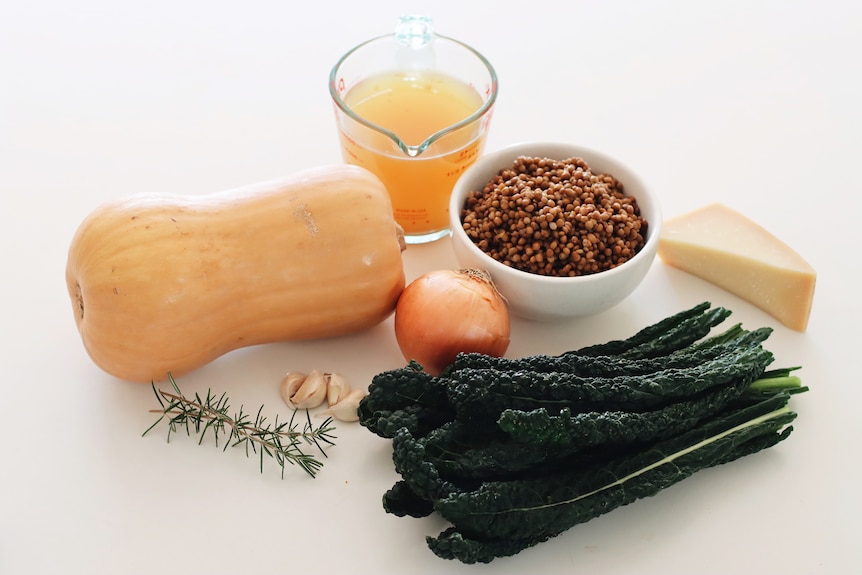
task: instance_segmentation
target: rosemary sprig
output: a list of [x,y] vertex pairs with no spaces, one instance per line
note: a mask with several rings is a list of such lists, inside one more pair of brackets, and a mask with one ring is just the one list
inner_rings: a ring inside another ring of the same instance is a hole
[[154,409],[149,412],[163,414],[143,434],[144,436],[166,418],[168,425],[168,443],[172,434],[183,427],[190,436],[192,431],[200,436],[198,444],[202,443],[207,433],[211,432],[218,447],[220,435],[227,435],[223,449],[244,445],[247,457],[252,453],[259,454],[261,474],[265,456],[272,457],[281,468],[282,478],[286,464],[296,464],[313,478],[323,464],[315,455],[304,450],[303,445],[313,446],[323,457],[327,457],[323,445],[334,445],[332,418],[326,418],[317,428],[313,425],[306,409],[306,421],[302,429],[298,429],[299,424],[295,421],[297,409],[288,421],[279,422],[278,417],[270,424],[262,414],[263,406],[259,408],[254,418],[240,408],[233,416],[229,415],[230,407],[226,395],[214,396],[209,389],[203,399],[197,392],[192,400],[184,396],[172,375],[168,374],[174,392],[157,389],[153,383],[153,391],[162,409]]

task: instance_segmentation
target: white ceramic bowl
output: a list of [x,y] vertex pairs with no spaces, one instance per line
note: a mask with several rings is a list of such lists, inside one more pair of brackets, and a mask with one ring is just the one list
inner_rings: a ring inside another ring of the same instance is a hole
[[[500,292],[508,300],[511,314],[524,318],[543,321],[591,315],[604,311],[622,301],[634,291],[645,277],[655,258],[662,224],[661,208],[656,197],[633,171],[618,160],[603,153],[584,147],[562,143],[528,142],[513,145],[481,156],[457,181],[450,199],[449,213],[453,247],[459,266],[488,270]],[[608,173],[621,182],[627,195],[634,196],[648,225],[645,245],[633,258],[618,267],[593,274],[575,277],[552,277],[527,272],[504,265],[482,251],[472,241],[463,230],[460,219],[460,213],[469,190],[480,190],[503,168],[511,166],[517,158],[522,155],[542,157],[560,160],[576,157],[583,158],[594,172]]]

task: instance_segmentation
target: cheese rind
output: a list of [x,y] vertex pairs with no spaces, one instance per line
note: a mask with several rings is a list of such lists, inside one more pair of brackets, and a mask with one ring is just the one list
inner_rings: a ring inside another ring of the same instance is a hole
[[659,257],[666,263],[703,279],[747,301],[773,316],[789,328],[803,332],[807,327],[813,300],[817,273],[798,253],[759,225],[723,204],[716,203],[668,220],[663,223],[658,252]]

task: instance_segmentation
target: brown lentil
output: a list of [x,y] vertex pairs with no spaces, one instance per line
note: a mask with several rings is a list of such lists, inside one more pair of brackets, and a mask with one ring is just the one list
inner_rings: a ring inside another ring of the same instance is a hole
[[532,273],[550,276],[577,276],[595,273],[617,267],[632,257],[644,246],[648,223],[642,218],[635,198],[625,195],[623,184],[609,174],[594,174],[582,158],[559,160],[521,155],[510,168],[503,169],[481,190],[469,191],[461,215],[462,226],[468,236],[483,251],[503,264]]

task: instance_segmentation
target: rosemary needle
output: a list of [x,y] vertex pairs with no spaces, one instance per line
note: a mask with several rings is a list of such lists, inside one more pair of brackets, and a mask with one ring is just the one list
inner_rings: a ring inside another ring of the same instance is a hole
[[167,419],[168,429],[167,438],[169,443],[172,434],[184,428],[187,435],[198,434],[200,445],[208,433],[212,434],[218,447],[220,436],[225,436],[223,451],[230,447],[244,446],[247,457],[254,453],[259,456],[261,474],[263,470],[264,459],[271,456],[280,467],[283,478],[286,463],[297,465],[313,478],[323,464],[313,453],[305,450],[305,446],[311,447],[326,458],[325,446],[334,444],[332,418],[326,418],[318,427],[312,424],[309,413],[305,409],[306,419],[302,429],[296,420],[297,410],[295,410],[288,421],[279,422],[277,416],[272,423],[268,423],[261,406],[253,418],[241,408],[231,416],[227,395],[215,396],[209,389],[203,399],[197,392],[193,398],[188,398],[183,395],[172,375],[168,374],[173,392],[158,389],[152,385],[155,396],[162,408],[149,411],[162,414],[143,434],[147,434],[161,422]]

